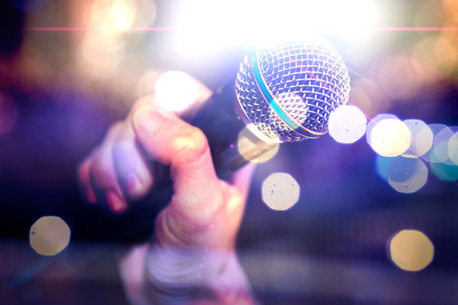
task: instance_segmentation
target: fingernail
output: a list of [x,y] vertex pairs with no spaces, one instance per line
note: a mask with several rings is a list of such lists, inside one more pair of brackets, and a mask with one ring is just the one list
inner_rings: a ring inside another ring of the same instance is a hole
[[151,110],[147,110],[143,109],[145,110],[141,110],[135,114],[134,118],[134,122],[135,128],[145,133],[150,134],[154,134],[159,128],[164,119],[163,115],[157,111]]
[[131,197],[136,197],[143,194],[142,193],[143,186],[142,182],[138,176],[134,174],[130,174],[125,177],[123,182],[124,188],[127,194]]
[[126,210],[127,206],[124,200],[121,199],[116,193],[112,191],[108,191],[106,195],[106,198],[108,206],[110,210],[116,213],[121,213]]

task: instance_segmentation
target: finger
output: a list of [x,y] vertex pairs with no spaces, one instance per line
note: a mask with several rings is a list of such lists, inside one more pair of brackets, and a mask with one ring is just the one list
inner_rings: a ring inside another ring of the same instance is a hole
[[90,203],[95,204],[96,202],[96,197],[94,191],[91,186],[90,181],[90,171],[91,163],[92,159],[90,154],[87,158],[82,161],[78,169],[78,178],[82,192],[83,199]]
[[228,198],[230,198],[226,204],[226,209],[228,220],[227,226],[230,232],[237,232],[240,225],[245,208],[252,178],[256,165],[255,163],[249,163],[241,169],[235,173],[232,177],[231,185]]
[[208,222],[217,210],[221,208],[222,196],[219,186],[219,181],[215,173],[208,144],[205,136],[201,130],[169,114],[165,114],[150,106],[146,106],[136,110],[132,117],[132,123],[133,129],[141,145],[150,156],[166,165],[170,165],[172,178],[174,186],[174,195],[172,199],[171,206],[178,216],[185,221],[196,224]]
[[91,163],[90,174],[90,178],[91,184],[95,192],[98,201],[103,207],[105,203],[109,210],[115,213],[120,213],[126,210],[127,204],[117,180],[117,176],[114,167],[112,155],[112,145],[117,134],[122,128],[122,123],[117,123],[110,128],[104,140],[95,153]]
[[244,166],[244,167],[233,174],[231,183],[240,194],[246,198],[250,189],[251,182],[254,172],[256,168],[256,163],[248,163],[248,164]]
[[139,199],[146,195],[152,186],[153,182],[153,178],[150,172],[148,165],[139,149],[139,148],[136,142],[135,135],[129,123],[126,123],[122,129],[117,135],[112,146],[112,156],[115,170],[118,182],[123,192],[128,199]]

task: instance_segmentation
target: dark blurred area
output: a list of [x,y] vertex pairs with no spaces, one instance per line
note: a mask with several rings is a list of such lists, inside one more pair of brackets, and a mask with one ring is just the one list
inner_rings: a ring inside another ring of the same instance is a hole
[[[0,5],[0,304],[127,304],[116,268],[116,259],[130,245],[146,240],[149,236],[156,211],[145,202],[121,216],[111,216],[81,200],[76,175],[78,164],[101,141],[110,124],[125,117],[135,100],[153,92],[161,71],[178,70],[189,73],[214,91],[231,80],[254,39],[237,36],[240,21],[226,10],[227,28],[213,24],[222,13],[200,7],[200,15],[193,15],[204,1],[188,1],[186,9],[179,9],[187,1],[143,0],[132,1],[110,0],[58,1],[52,0],[5,0]],[[391,159],[377,156],[364,137],[352,144],[339,144],[328,134],[319,139],[280,146],[279,152],[270,161],[258,165],[238,241],[238,253],[255,292],[263,304],[458,304],[458,165],[451,162],[433,163],[425,157],[421,160],[428,168],[427,182],[415,192],[405,193],[395,190],[384,175],[383,162],[389,163]],[[326,26],[341,12],[343,22],[361,21],[346,31],[324,30],[320,33],[332,43],[346,62],[351,78],[350,102],[361,109],[369,120],[381,113],[395,114],[400,120],[415,119],[430,124],[445,124],[456,134],[458,122],[458,7],[453,0],[435,1],[341,1],[334,9],[327,0],[329,18],[321,18]],[[430,264],[415,272],[403,270],[390,255],[390,239],[401,230],[418,230],[428,237],[434,248],[434,256]],[[30,227],[42,216],[58,216],[66,222],[71,231],[71,244],[55,256],[40,256],[29,245]],[[300,198],[293,207],[285,211],[273,211],[262,200],[262,183],[270,174],[279,172],[291,174],[300,186]],[[282,8],[281,0],[258,5],[257,9],[266,19],[277,20],[270,7]],[[176,30],[182,20],[201,21],[188,32]],[[362,23],[366,18],[373,22],[366,32]]]

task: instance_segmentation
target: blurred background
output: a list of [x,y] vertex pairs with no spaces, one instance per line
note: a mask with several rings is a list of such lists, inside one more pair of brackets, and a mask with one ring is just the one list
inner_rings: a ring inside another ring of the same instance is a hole
[[[109,125],[125,116],[137,98],[154,93],[171,112],[187,108],[195,93],[190,77],[196,78],[214,91],[233,79],[245,54],[256,44],[284,37],[299,37],[309,31],[317,31],[336,48],[348,67],[351,79],[350,107],[343,108],[341,116],[335,116],[330,133],[316,140],[280,145],[277,153],[260,161],[252,184],[246,213],[238,239],[238,253],[255,293],[263,304],[458,304],[458,19],[458,2],[451,0],[327,0],[323,1],[97,0],[4,0],[0,5],[0,304],[126,304],[115,261],[129,245],[143,241],[148,235],[155,212],[142,205],[123,216],[110,216],[81,202],[76,177],[76,166],[102,139]],[[43,245],[43,240],[52,240],[52,246]]]

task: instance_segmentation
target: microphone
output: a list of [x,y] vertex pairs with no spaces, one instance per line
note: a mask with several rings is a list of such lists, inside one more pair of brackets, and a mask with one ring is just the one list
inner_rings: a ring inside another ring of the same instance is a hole
[[[235,82],[227,85],[215,93],[198,111],[193,118],[189,120],[191,124],[201,129],[207,136],[216,172],[219,178],[227,180],[239,168],[281,143],[289,143],[318,138],[327,132],[330,113],[348,101],[350,89],[350,77],[344,62],[333,46],[320,36],[312,34],[300,40],[286,40],[282,42],[253,49],[250,54],[246,55],[237,73]],[[240,141],[239,133],[247,126],[249,131],[244,133],[244,139]]]
[[[348,101],[350,88],[350,78],[344,62],[333,46],[317,35],[312,35],[300,40],[284,41],[274,45],[254,48],[244,59],[233,82],[220,89],[203,104],[195,113],[183,118],[203,131],[208,140],[215,169],[219,178],[228,181],[236,170],[282,143],[289,143],[318,138],[327,132],[330,113]],[[145,238],[151,235],[151,220],[169,203],[173,193],[173,185],[170,175],[170,168],[154,161],[151,167],[155,181],[149,193],[135,205],[135,209],[129,209],[127,219],[133,219],[138,226],[131,234]],[[238,136],[242,130],[243,137]]]

